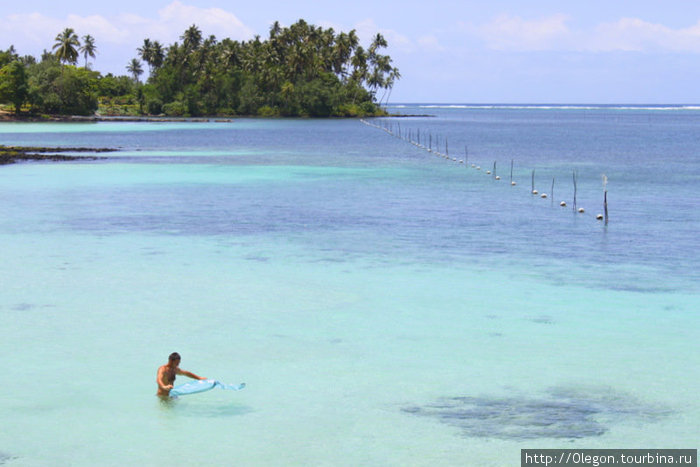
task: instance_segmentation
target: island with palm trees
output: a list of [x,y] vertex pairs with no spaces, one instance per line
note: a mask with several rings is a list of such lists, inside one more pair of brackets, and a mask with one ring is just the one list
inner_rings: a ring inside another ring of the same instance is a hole
[[[382,34],[377,34],[367,48],[362,47],[355,31],[337,33],[300,20],[286,28],[276,22],[271,26],[268,39],[263,40],[258,36],[246,41],[205,37],[196,25],[189,27],[176,42],[166,47],[156,40],[146,38],[126,67],[128,75],[103,74],[92,69],[89,59],[95,59],[98,52],[95,38],[89,35],[79,36],[73,29],[67,28],[57,35],[51,52],[45,50],[40,59],[28,55],[20,56],[12,46],[0,53],[0,103],[6,106],[6,115],[37,117],[58,116],[165,116],[169,117],[238,116],[346,117],[384,115],[382,104],[388,100],[393,86],[400,76],[390,57],[379,52],[388,45]],[[144,66],[148,67],[148,78],[142,82]],[[83,66],[77,65],[82,56]]]

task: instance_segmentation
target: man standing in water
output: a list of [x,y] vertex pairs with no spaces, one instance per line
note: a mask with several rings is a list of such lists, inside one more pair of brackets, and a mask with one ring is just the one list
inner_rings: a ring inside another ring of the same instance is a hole
[[173,384],[177,375],[184,375],[190,378],[201,380],[207,379],[205,377],[201,377],[190,372],[180,369],[179,366],[181,359],[180,355],[176,352],[174,352],[169,357],[168,363],[159,367],[157,374],[157,378],[158,390],[157,395],[161,397],[165,397],[169,396],[169,392],[173,388]]

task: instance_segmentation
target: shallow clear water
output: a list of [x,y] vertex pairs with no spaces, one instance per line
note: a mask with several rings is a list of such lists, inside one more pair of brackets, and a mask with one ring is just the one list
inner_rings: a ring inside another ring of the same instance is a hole
[[[0,356],[5,362],[0,412],[11,428],[0,430],[0,465],[190,465],[194,456],[213,465],[513,465],[524,447],[694,447],[699,430],[698,269],[700,110],[689,108],[406,106],[396,111],[433,116],[372,121],[448,140],[450,154],[470,164],[447,161],[355,120],[237,120],[233,122],[192,123],[0,124],[0,144],[120,147],[96,162],[23,163],[0,167],[0,323]],[[247,382],[242,392],[213,391],[162,405],[155,396],[155,371],[173,350],[183,354],[182,368],[230,383]],[[602,208],[602,173],[608,175],[609,225],[594,220]],[[578,170],[579,215],[572,211],[572,170]],[[529,194],[533,168],[537,190],[555,195],[545,200]],[[485,174],[496,160],[500,182]],[[510,160],[517,186],[510,187]]]

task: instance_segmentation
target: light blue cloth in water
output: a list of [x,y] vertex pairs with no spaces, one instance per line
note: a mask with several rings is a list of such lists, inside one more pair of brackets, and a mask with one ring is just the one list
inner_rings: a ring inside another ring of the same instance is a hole
[[241,390],[246,386],[244,382],[236,385],[232,384],[225,384],[213,379],[208,379],[204,380],[198,380],[179,385],[170,390],[169,396],[176,397],[183,395],[194,394],[210,390],[216,387],[229,390]]

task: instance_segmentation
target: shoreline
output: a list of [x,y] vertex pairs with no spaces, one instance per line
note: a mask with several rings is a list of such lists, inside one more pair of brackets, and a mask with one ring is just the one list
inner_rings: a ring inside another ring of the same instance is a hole
[[[65,115],[22,115],[18,116],[11,113],[0,112],[0,122],[199,122],[232,123],[239,119],[267,119],[271,117],[262,117],[257,115],[217,116],[191,117],[144,116],[93,115],[89,116]],[[278,119],[314,119],[318,118],[327,119],[352,119],[375,118],[397,118],[420,117],[434,117],[434,115],[426,114],[388,114],[386,115],[359,116],[355,117],[272,117]]]

